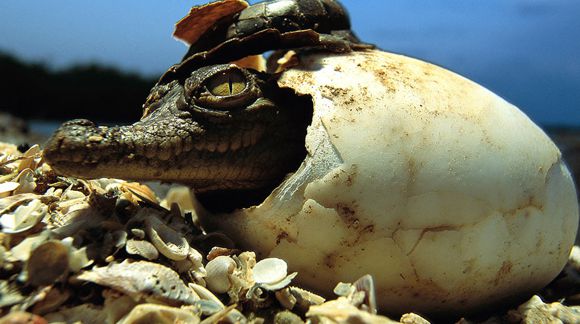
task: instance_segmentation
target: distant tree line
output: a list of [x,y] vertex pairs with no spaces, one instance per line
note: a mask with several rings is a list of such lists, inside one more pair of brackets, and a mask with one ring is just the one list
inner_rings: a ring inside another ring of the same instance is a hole
[[85,118],[100,122],[120,122],[135,121],[140,117],[142,104],[156,80],[145,78],[136,74],[126,73],[114,68],[102,66],[95,64],[81,65],[62,70],[54,71],[39,63],[26,63],[6,53],[0,53],[0,68],[3,80],[0,89],[0,110],[25,119],[63,120],[77,118]]

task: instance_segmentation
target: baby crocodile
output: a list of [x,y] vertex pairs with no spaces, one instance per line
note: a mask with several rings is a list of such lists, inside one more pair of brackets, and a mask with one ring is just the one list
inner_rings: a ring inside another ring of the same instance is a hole
[[199,68],[182,84],[176,80],[164,85],[155,87],[145,109],[149,113],[133,125],[117,127],[97,126],[89,120],[74,120],[64,123],[49,140],[44,151],[44,157],[57,172],[84,178],[110,177],[140,180],[156,180],[189,184],[199,193],[230,190],[241,191],[271,190],[289,172],[297,169],[305,155],[305,132],[311,118],[311,105],[308,100],[293,95],[291,91],[278,88],[268,75],[229,64],[221,64]]
[[[87,120],[74,120],[64,123],[49,140],[44,151],[45,158],[58,173],[84,178],[112,177],[137,180],[157,180],[191,185],[201,198],[226,195],[233,206],[240,200],[247,204],[255,203],[266,196],[290,172],[296,170],[306,155],[305,143],[306,129],[312,119],[312,104],[309,98],[296,96],[292,90],[277,88],[276,75],[243,68],[226,62],[252,54],[261,36],[278,35],[276,46],[264,50],[275,50],[295,42],[296,38],[285,35],[320,35],[313,28],[324,27],[323,33],[332,33],[332,22],[339,31],[349,26],[345,11],[336,9],[338,4],[330,0],[278,0],[252,6],[231,18],[235,22],[228,27],[230,34],[221,35],[221,43],[213,47],[220,49],[224,43],[232,55],[225,55],[224,62],[216,50],[203,50],[194,55],[190,53],[182,63],[170,69],[179,73],[166,74],[152,90],[144,106],[144,115],[141,120],[129,126],[113,127],[98,126]],[[300,46],[310,46],[328,49],[328,37],[317,36]],[[249,16],[255,18],[263,14],[269,24],[257,25],[253,33],[246,23]],[[318,4],[319,9],[314,16],[303,14],[307,4]],[[332,8],[331,15],[323,15],[323,8]],[[312,17],[329,20],[316,24]],[[330,38],[344,43],[344,38],[332,36]],[[297,30],[299,22],[304,24],[304,30]],[[286,34],[286,29],[292,29],[295,34]],[[287,8],[268,11],[263,8]]]

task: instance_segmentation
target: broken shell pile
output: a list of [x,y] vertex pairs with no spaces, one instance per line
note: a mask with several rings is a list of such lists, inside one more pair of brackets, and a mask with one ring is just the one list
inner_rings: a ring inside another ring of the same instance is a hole
[[[257,261],[254,252],[236,250],[231,240],[220,233],[203,233],[196,224],[196,215],[181,211],[190,208],[189,194],[183,195],[183,188],[172,191],[161,202],[147,186],[113,179],[81,180],[59,176],[42,162],[40,148],[36,146],[21,154],[14,145],[0,143],[0,222],[2,226],[0,252],[0,297],[1,323],[32,321],[36,323],[132,323],[139,322],[236,323],[240,322],[313,323],[355,322],[362,323],[397,323],[377,313],[372,277],[365,276],[353,284],[337,283],[335,290],[337,298],[329,301],[309,291],[293,286],[292,281],[300,273],[288,273],[285,260],[270,258]],[[531,322],[542,319],[573,322],[580,317],[580,309],[556,303],[545,304],[536,296],[522,306],[493,318],[501,322]],[[552,300],[564,300],[573,304],[580,302],[580,259],[575,248],[571,261],[558,279],[542,292],[542,297]],[[428,323],[426,319],[414,314],[405,314],[400,320],[404,323]]]

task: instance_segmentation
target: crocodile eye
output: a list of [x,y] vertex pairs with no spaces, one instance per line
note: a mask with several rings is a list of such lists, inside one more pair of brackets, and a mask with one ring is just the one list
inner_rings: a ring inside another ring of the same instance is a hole
[[238,71],[232,71],[230,72],[223,72],[213,76],[207,81],[206,87],[209,92],[210,93],[215,96],[232,96],[237,95],[243,92],[247,85],[247,82],[244,76]]
[[191,89],[198,89],[193,92],[193,99],[196,105],[200,107],[216,110],[236,110],[243,109],[255,101],[261,94],[256,78],[246,71],[232,65],[220,65],[206,71],[202,71],[205,75],[199,78],[200,83],[197,86],[192,83]]

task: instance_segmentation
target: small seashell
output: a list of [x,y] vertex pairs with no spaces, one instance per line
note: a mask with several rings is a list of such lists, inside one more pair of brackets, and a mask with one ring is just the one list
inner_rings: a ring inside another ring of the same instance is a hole
[[231,257],[227,256],[219,256],[214,259],[208,262],[205,268],[207,272],[206,281],[208,289],[214,292],[219,294],[228,292],[228,291],[232,285],[230,278],[236,268],[236,263]]
[[20,185],[18,182],[13,182],[9,181],[11,182],[6,182],[0,183],[0,198],[2,198],[10,196],[13,191],[17,189]]
[[253,269],[253,277],[254,281],[258,284],[272,284],[280,281],[286,277],[287,273],[287,264],[284,260],[277,258],[268,258],[258,261]]
[[157,259],[159,255],[158,251],[153,244],[148,241],[131,239],[126,242],[125,250],[132,255],[138,255],[148,260],[153,260]]
[[41,151],[39,145],[35,144],[22,154],[22,157],[19,163],[18,167],[18,171],[21,171],[25,169],[36,169],[40,161],[40,155]]
[[281,289],[284,288],[290,284],[292,280],[296,277],[298,273],[294,272],[285,277],[281,280],[277,282],[270,284],[255,284],[256,289],[257,287],[270,291],[276,291]]
[[48,324],[47,320],[40,316],[31,313],[20,311],[15,311],[17,312],[12,312],[8,314],[0,319],[0,323],[5,324]]
[[129,192],[137,196],[140,200],[148,202],[153,205],[158,205],[158,201],[156,196],[154,192],[147,186],[136,182],[124,182],[120,183],[119,187],[122,191]]
[[34,249],[32,251],[26,265],[26,269],[28,277],[27,280],[32,286],[43,286],[52,284],[66,275],[69,269],[69,253],[68,248],[60,241],[54,240],[50,240],[41,244]]
[[17,207],[21,205],[29,202],[35,199],[42,199],[42,197],[47,197],[46,195],[44,196],[28,193],[23,194],[18,194],[3,198],[0,199],[0,216],[10,212],[17,208]]
[[146,235],[144,230],[137,228],[132,228],[130,231],[133,236],[138,239],[144,239]]
[[145,219],[146,232],[150,240],[160,253],[169,259],[177,261],[185,259],[189,252],[190,247],[186,239],[182,235],[163,223],[163,222],[154,216],[150,216]]
[[39,199],[33,199],[33,200],[20,206],[13,212],[2,215],[0,219],[0,223],[2,226],[2,232],[9,234],[21,233],[33,227],[40,222],[47,212],[48,207],[42,203]]
[[62,199],[70,200],[77,199],[81,199],[86,198],[86,196],[83,192],[71,189],[71,186],[64,191],[62,195]]
[[36,187],[34,172],[30,169],[25,169],[20,172],[16,178],[16,181],[21,185],[16,189],[14,190],[13,194],[17,194],[32,193]]
[[185,285],[177,273],[171,269],[163,265],[146,261],[140,261],[131,263],[125,261],[121,263],[113,263],[105,267],[95,267],[89,271],[85,271],[76,277],[77,279],[92,282],[118,290],[136,298],[141,297],[146,299],[159,300],[171,304],[192,304],[199,299],[195,291]]
[[196,316],[190,311],[183,309],[163,305],[153,304],[140,304],[134,308],[124,317],[117,323],[121,324],[144,323],[200,323],[200,318]]

